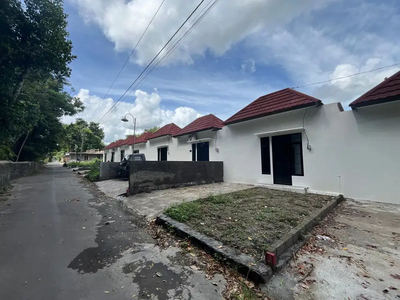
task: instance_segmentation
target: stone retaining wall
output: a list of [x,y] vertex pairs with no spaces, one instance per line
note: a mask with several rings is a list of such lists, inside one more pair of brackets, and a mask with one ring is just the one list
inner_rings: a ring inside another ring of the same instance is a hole
[[0,161],[0,191],[6,189],[10,184],[11,180],[21,177],[27,176],[32,174],[40,169],[44,164],[40,162],[18,162]]

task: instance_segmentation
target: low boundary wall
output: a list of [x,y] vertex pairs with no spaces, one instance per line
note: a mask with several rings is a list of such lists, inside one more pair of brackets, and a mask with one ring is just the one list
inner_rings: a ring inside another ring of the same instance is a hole
[[136,194],[142,192],[150,192],[148,191],[195,185],[223,182],[223,162],[204,162],[172,161],[130,161],[130,181],[129,186],[130,194]]
[[0,161],[0,191],[7,189],[10,186],[11,180],[21,177],[27,176],[32,174],[39,170],[44,164],[40,162],[18,162]]

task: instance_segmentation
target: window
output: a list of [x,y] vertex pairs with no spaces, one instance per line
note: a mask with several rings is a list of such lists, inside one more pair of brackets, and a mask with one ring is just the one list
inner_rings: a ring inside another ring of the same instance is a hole
[[89,159],[88,155],[85,155],[84,158],[85,161],[88,161]]
[[209,142],[202,142],[204,143],[200,143],[192,144],[192,161],[209,161]]
[[125,150],[121,150],[120,153],[120,161],[124,161],[123,160],[125,156]]
[[139,153],[139,150],[134,150],[134,153]]
[[269,137],[265,137],[260,139],[261,149],[261,158],[262,174],[271,174],[270,154],[270,148],[269,141]]
[[209,161],[209,142],[204,142],[202,143],[197,143],[197,161]]
[[305,175],[304,174],[303,168],[302,151],[302,138],[301,133],[298,133],[290,135],[292,152],[292,159],[291,157],[292,163],[291,162],[292,169],[292,175],[301,176]]
[[158,161],[167,161],[167,159],[168,147],[160,147],[162,148],[158,148]]
[[193,144],[192,145],[192,161],[196,161],[196,157],[197,159],[196,154],[196,149],[197,147],[195,143]]
[[105,153],[104,158],[104,162],[107,162],[107,153]]
[[111,155],[111,162],[115,162],[114,161],[115,152],[112,152]]

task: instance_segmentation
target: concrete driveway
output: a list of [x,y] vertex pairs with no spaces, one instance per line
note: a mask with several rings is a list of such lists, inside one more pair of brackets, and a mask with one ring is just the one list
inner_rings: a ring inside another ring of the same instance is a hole
[[205,198],[213,195],[217,195],[253,188],[253,185],[230,183],[217,183],[213,184],[209,184],[194,186],[172,189],[154,191],[150,193],[143,193],[127,197],[121,197],[119,198],[128,208],[133,210],[138,214],[146,217],[147,220],[152,220],[165,209],[174,204],[196,200],[200,198]]
[[386,299],[400,299],[400,206],[396,205],[373,202],[357,202],[348,200],[340,205],[338,209],[323,222],[320,226],[316,227],[310,240],[298,253],[286,268],[271,279],[265,288],[272,299],[357,299],[361,300]]
[[129,186],[129,182],[128,180],[118,179],[113,179],[111,180],[107,180],[96,182],[97,187],[107,196],[113,198],[126,192]]

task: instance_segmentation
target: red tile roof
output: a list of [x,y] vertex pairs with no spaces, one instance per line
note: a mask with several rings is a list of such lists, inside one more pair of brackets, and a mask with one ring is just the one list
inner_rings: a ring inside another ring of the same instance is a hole
[[168,135],[172,135],[172,136],[179,132],[182,129],[173,123],[171,123],[164,126],[147,138],[148,140],[163,136]]
[[351,103],[349,106],[353,108],[381,103],[397,100],[400,100],[400,71],[399,71],[379,84],[373,88]]
[[[153,134],[149,132],[146,132],[144,133],[138,137],[135,138],[135,144],[144,143],[146,143],[148,138]],[[127,145],[132,145],[133,143],[133,136],[130,136],[127,140]]]
[[212,129],[221,129],[223,126],[223,121],[212,114],[211,114],[198,118],[174,135],[175,137],[196,132]]
[[110,144],[103,148],[105,149],[102,150],[105,150],[113,148],[113,147],[115,143],[116,142],[111,142]]
[[322,104],[322,101],[316,98],[310,96],[289,88],[287,88],[260,97],[238,112],[226,120],[223,124],[231,124],[274,114],[305,107]]

